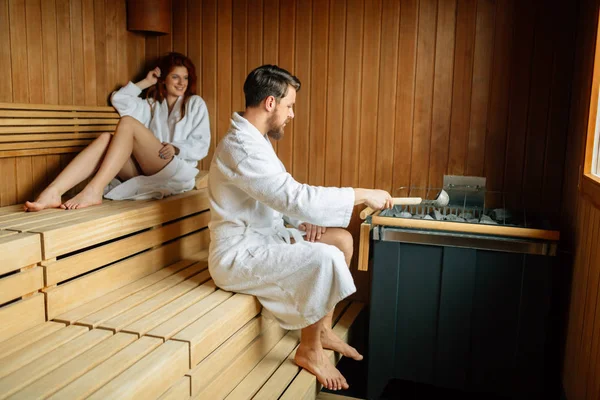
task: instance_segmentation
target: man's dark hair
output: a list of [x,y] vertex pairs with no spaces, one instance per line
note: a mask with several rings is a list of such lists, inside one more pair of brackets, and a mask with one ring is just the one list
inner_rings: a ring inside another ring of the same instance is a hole
[[294,87],[296,91],[299,91],[301,85],[299,79],[295,76],[291,75],[288,71],[275,65],[263,65],[253,70],[247,77],[243,88],[245,95],[246,107],[257,107],[263,100],[269,96],[274,96],[277,102],[287,95],[288,89],[288,85]]

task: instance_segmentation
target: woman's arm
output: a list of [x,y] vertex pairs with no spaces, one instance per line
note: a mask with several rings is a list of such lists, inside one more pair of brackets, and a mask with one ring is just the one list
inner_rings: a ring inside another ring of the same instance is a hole
[[160,70],[158,67],[149,72],[145,78],[135,84],[131,82],[117,91],[113,92],[111,99],[112,104],[121,116],[131,116],[137,119],[143,124],[147,126],[149,123],[151,118],[150,105],[146,100],[140,98],[139,96],[143,90],[157,83],[157,77],[160,76]]

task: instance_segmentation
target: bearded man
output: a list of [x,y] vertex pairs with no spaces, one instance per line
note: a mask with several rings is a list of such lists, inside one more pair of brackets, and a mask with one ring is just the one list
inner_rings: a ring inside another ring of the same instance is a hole
[[301,84],[297,77],[276,66],[265,65],[252,70],[244,84],[246,108],[244,113],[234,113],[229,130],[216,149],[210,168],[208,188],[211,206],[209,270],[216,285],[225,290],[256,296],[264,308],[271,312],[283,328],[290,330],[301,329],[301,341],[296,353],[295,362],[315,375],[321,384],[331,390],[348,389],[348,382],[324,354],[325,347],[357,360],[364,358],[358,352],[335,335],[331,329],[333,310],[336,304],[356,291],[348,266],[352,256],[353,239],[350,233],[342,228],[349,224],[354,205],[363,203],[374,209],[392,207],[392,197],[383,190],[325,187],[317,187],[299,183],[288,173],[276,154],[269,139],[278,140],[283,137],[286,124],[294,117],[293,106]]

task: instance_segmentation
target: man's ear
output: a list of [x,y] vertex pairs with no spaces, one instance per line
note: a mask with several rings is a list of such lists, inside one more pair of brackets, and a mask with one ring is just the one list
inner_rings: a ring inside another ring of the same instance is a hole
[[268,96],[265,100],[265,109],[270,112],[276,108],[276,100],[274,96]]

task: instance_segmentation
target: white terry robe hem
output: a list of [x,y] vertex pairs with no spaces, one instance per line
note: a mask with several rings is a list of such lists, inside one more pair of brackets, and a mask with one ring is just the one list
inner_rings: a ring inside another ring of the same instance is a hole
[[306,318],[306,322],[296,325],[287,325],[280,322],[280,326],[284,329],[288,330],[292,330],[303,329],[319,321],[327,315],[334,310],[336,305],[343,300],[356,292],[355,288],[354,290],[348,290],[341,293],[336,299],[334,296],[333,305],[329,310],[329,311],[322,314],[321,313],[314,317]]
[[196,175],[199,171],[181,159],[175,156],[169,163],[158,172],[153,175],[148,176],[142,175],[134,177],[122,183],[114,185],[113,182],[105,189],[104,197],[112,200],[134,200],[161,199],[168,196],[185,192],[194,188]]

